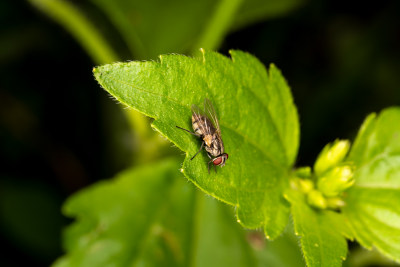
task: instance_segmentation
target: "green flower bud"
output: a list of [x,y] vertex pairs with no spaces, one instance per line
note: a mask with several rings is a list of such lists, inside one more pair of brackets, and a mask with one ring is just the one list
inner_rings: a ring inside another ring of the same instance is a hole
[[313,181],[312,181],[308,179],[299,179],[300,190],[304,193],[307,193],[314,189],[314,185]]
[[311,190],[307,195],[307,200],[308,204],[314,207],[321,209],[326,209],[327,205],[327,202],[325,198],[320,191],[315,190]]
[[311,176],[311,168],[307,166],[308,167],[301,167],[296,169],[295,172],[295,176],[301,178],[310,178]]
[[308,179],[301,179],[296,177],[290,180],[290,185],[292,189],[299,190],[304,193],[307,193],[313,189],[314,189],[314,183],[312,180]]
[[339,166],[327,172],[324,176],[319,178],[317,184],[318,190],[322,192],[325,196],[330,197],[337,196],[345,190],[352,186],[355,182],[353,176],[353,170],[352,166],[348,165]]
[[347,140],[337,140],[332,144],[330,143],[325,146],[318,156],[314,166],[315,175],[319,176],[330,169],[336,166],[341,162],[342,162],[348,151],[350,147],[350,142]]
[[307,193],[313,189],[314,189],[314,182],[310,179],[311,177],[311,168],[309,167],[301,167],[295,170],[294,171],[294,176],[292,180],[291,178],[291,188],[299,190],[304,193]]
[[345,207],[345,203],[343,199],[339,197],[328,197],[330,198],[326,198],[327,202],[327,207],[334,210],[342,208],[344,205]]

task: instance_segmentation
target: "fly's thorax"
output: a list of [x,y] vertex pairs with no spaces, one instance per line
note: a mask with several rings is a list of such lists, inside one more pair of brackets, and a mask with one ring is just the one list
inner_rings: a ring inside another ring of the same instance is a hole
[[205,149],[212,157],[216,157],[220,155],[221,153],[221,151],[217,148],[216,148],[213,146],[206,146]]
[[213,136],[209,134],[205,135],[204,135],[203,139],[206,145],[206,147],[211,147],[212,145],[213,140]]

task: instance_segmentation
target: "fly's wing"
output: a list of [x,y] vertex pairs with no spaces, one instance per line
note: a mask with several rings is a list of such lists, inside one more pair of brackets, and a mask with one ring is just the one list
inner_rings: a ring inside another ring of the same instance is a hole
[[[207,117],[201,109],[197,106],[193,104],[191,107],[192,113],[194,120],[197,124],[197,126],[202,134],[204,135],[211,134],[212,132],[213,127],[211,124],[210,120],[207,119]],[[195,122],[191,123],[194,124],[194,123]]]
[[217,116],[214,108],[213,105],[209,99],[205,98],[204,103],[204,108],[206,117],[208,117],[211,121],[219,136],[221,135],[220,127],[219,124]]
[[204,108],[206,116],[211,122],[212,123],[216,133],[217,141],[215,141],[214,147],[218,147],[219,149],[220,154],[224,153],[224,145],[221,136],[221,132],[219,122],[217,117],[216,112],[211,101],[209,99],[205,98],[204,103]]

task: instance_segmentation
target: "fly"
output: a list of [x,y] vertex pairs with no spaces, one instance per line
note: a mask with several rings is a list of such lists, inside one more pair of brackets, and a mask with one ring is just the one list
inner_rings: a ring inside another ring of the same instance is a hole
[[199,151],[189,160],[193,160],[202,149],[204,147],[206,151],[208,156],[211,159],[208,163],[208,171],[210,174],[210,163],[213,163],[216,171],[216,166],[224,167],[225,163],[228,158],[228,154],[224,152],[224,145],[221,137],[221,133],[219,123],[216,114],[215,110],[210,100],[206,98],[204,101],[204,112],[200,108],[193,104],[191,107],[192,115],[192,125],[194,132],[192,132],[186,129],[176,126],[178,128],[188,132],[202,139],[203,140]]

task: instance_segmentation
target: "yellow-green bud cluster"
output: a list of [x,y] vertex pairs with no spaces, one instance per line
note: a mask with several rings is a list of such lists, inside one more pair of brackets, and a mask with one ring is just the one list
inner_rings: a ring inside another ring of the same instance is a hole
[[354,184],[353,173],[354,169],[352,165],[343,161],[350,147],[349,141],[345,140],[337,140],[332,144],[327,144],[319,155],[314,166],[314,171],[316,175],[317,179],[317,184],[318,190],[322,192],[326,197],[332,197],[337,196]]
[[338,166],[326,172],[322,177],[318,177],[317,187],[325,196],[330,197],[338,196],[341,193],[354,184],[353,173],[353,167],[350,165],[346,165],[342,166]]
[[323,149],[318,156],[316,161],[314,165],[314,171],[317,176],[321,176],[325,172],[341,163],[345,157],[350,147],[350,142],[347,140],[337,140],[332,144],[327,144]]
[[297,169],[295,173],[296,178],[295,182],[297,189],[301,190],[306,196],[307,202],[312,206],[321,209],[325,209],[329,208],[333,209],[337,209],[345,205],[343,199],[342,201],[343,192],[354,184],[354,180],[353,176],[354,170],[354,166],[348,162],[343,162],[350,148],[350,143],[346,140],[337,140],[332,144],[326,145],[319,155],[314,166],[314,174],[311,173],[311,169],[307,167]]

